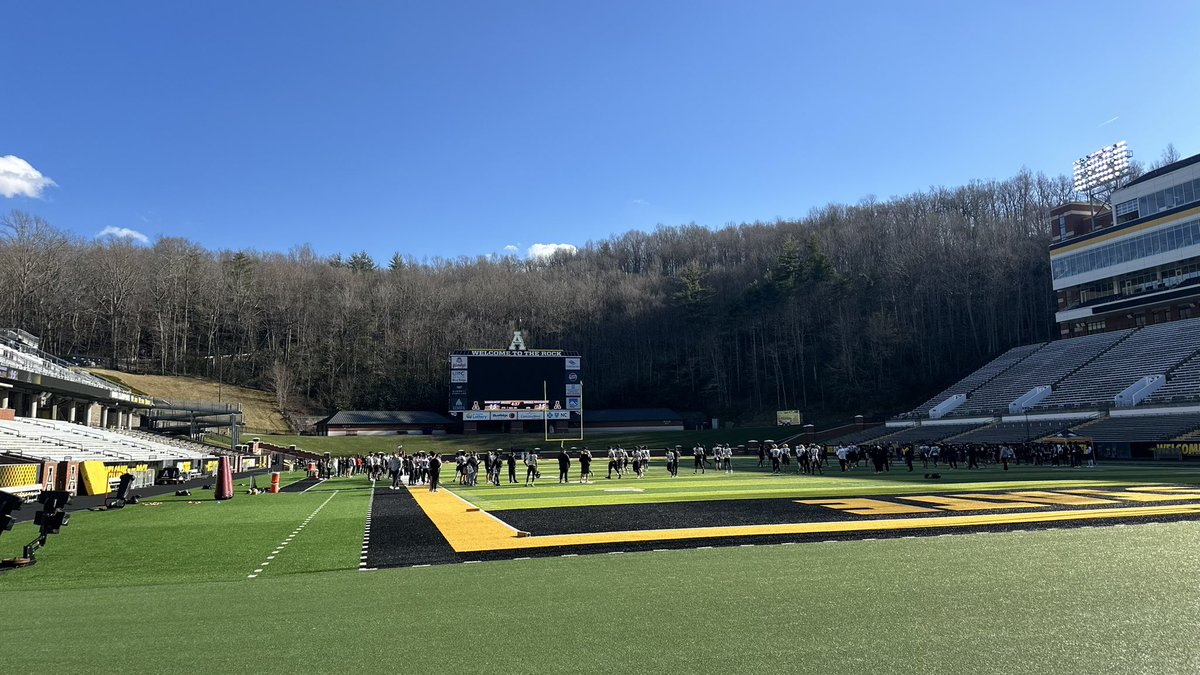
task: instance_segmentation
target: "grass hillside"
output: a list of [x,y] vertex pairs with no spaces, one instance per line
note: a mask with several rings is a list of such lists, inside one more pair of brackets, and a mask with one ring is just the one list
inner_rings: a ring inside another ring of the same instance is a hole
[[128,387],[137,392],[149,396],[171,400],[188,401],[202,401],[238,403],[242,405],[245,431],[266,434],[285,434],[291,431],[277,407],[274,395],[269,392],[218,383],[214,380],[204,378],[180,376],[141,375],[101,369],[91,369],[92,373]]

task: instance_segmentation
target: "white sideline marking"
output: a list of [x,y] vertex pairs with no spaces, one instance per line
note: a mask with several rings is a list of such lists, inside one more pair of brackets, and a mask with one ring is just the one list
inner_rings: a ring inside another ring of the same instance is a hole
[[[274,559],[283,549],[282,547],[287,545],[303,527],[302,524],[277,547],[266,559],[261,565],[259,569],[255,569],[253,574],[247,575],[249,579],[257,578],[258,575],[263,572],[263,568],[270,565],[270,561]],[[335,490],[329,497],[308,516],[308,520],[314,518],[333,498],[339,491]]]
[[372,487],[369,499],[364,528],[364,532],[360,552],[359,567],[360,571],[367,569],[368,551],[370,540],[370,536],[373,506],[373,500],[375,492],[374,483],[372,481]]

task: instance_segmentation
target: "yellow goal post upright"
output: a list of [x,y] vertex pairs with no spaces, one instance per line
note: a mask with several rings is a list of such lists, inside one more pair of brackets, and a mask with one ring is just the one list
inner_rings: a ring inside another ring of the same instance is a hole
[[[565,442],[572,441],[584,441],[583,413],[583,404],[582,383],[580,383],[579,406],[580,423],[578,437],[564,438],[551,438],[549,434],[549,415],[548,384],[544,379],[543,384],[543,400],[546,401],[546,406],[543,410],[544,436],[544,441],[549,442],[558,441],[561,447],[565,447]],[[568,428],[570,420],[568,416]]]

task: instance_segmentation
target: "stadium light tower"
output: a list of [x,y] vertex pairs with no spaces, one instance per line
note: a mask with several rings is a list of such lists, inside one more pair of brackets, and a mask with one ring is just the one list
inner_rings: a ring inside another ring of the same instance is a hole
[[1121,180],[1129,174],[1132,156],[1125,141],[1121,141],[1112,145],[1106,146],[1090,154],[1075,161],[1073,166],[1074,190],[1088,195],[1091,212],[1092,228],[1095,229],[1095,196],[1100,193],[1103,204],[1108,204],[1112,191],[1118,187]]

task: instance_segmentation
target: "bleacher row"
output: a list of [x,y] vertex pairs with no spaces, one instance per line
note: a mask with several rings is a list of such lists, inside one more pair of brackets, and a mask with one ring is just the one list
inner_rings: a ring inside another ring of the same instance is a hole
[[996,422],[988,423],[932,424],[898,427],[877,426],[826,441],[827,445],[856,445],[928,443],[975,444],[1026,443],[1050,437],[1074,436],[1097,443],[1149,443],[1175,441],[1200,431],[1200,413],[1189,412],[1176,414],[1121,416],[1096,419],[1064,419]]
[[1049,395],[1029,408],[1030,413],[1082,409],[1107,410],[1114,407],[1114,397],[1144,377],[1158,375],[1167,376],[1161,388],[1142,401],[1142,405],[1200,402],[1200,322],[1198,318],[1012,348],[900,418],[917,419],[927,417],[933,409],[953,396],[962,394],[967,400],[948,413],[948,418],[1010,414],[1009,405],[1036,387],[1051,387]]
[[171,462],[210,459],[213,453],[205,446],[183,442],[168,442],[163,438],[137,432],[117,432],[60,421],[19,417],[13,420],[0,420],[0,454],[37,461],[101,461],[109,463],[124,462]]

